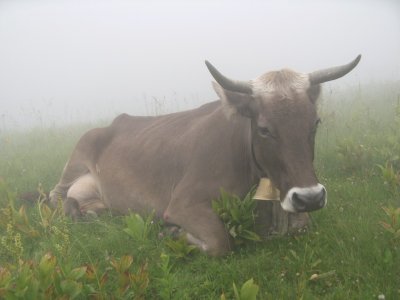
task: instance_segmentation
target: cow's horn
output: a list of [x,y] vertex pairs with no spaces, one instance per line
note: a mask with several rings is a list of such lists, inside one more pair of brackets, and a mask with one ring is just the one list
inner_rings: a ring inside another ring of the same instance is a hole
[[309,74],[309,79],[311,84],[317,84],[337,79],[345,75],[351,71],[352,69],[356,67],[359,62],[361,58],[361,55],[358,55],[353,61],[345,65],[333,67],[326,69],[315,71]]
[[207,67],[211,74],[218,83],[225,89],[230,91],[248,94],[252,94],[252,87],[249,81],[239,81],[230,79],[221,74],[211,63],[206,60],[205,63]]

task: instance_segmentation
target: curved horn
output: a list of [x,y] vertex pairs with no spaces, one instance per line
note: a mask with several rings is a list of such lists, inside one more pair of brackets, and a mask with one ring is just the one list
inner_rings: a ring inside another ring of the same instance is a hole
[[251,82],[233,80],[226,77],[219,72],[211,63],[206,60],[205,63],[207,67],[211,74],[218,83],[225,89],[230,91],[248,94],[252,94],[252,87],[250,83]]
[[337,79],[345,75],[351,71],[352,69],[356,67],[359,62],[361,58],[361,55],[358,55],[353,61],[345,65],[333,67],[326,69],[315,71],[309,74],[309,79],[311,84],[317,84]]

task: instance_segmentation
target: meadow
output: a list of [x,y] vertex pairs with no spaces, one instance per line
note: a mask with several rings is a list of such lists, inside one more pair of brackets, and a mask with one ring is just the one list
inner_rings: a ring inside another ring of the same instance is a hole
[[19,193],[35,190],[45,193],[50,190],[58,180],[64,165],[80,135],[88,129],[100,124],[81,124],[58,128],[35,128],[23,131],[4,130],[0,135],[0,298],[13,299],[227,299],[355,299],[400,299],[400,82],[381,82],[363,86],[325,87],[319,108],[322,121],[318,132],[315,163],[319,178],[328,190],[328,204],[326,208],[311,214],[312,224],[307,232],[295,235],[276,236],[261,242],[245,242],[224,258],[209,258],[181,240],[175,241],[160,235],[161,224],[150,217],[141,218],[133,214],[123,217],[109,214],[75,223],[63,216],[59,209],[52,210],[44,204],[24,202],[17,198]]

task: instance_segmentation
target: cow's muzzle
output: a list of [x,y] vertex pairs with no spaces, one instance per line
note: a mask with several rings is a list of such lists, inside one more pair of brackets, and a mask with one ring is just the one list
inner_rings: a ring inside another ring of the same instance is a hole
[[311,187],[304,187],[302,188],[298,187],[294,187],[290,189],[287,193],[285,199],[281,203],[282,208],[286,211],[294,213],[299,212],[308,212],[320,209],[326,206],[327,200],[327,193],[325,188],[322,184],[318,184]]

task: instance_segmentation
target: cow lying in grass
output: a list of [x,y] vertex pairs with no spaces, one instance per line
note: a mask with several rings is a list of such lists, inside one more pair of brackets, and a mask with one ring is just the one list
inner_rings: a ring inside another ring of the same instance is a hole
[[216,81],[213,86],[220,99],[192,110],[160,116],[138,116],[120,115],[108,127],[92,129],[80,139],[65,167],[60,180],[50,194],[51,203],[56,203],[58,198],[63,200],[65,212],[75,218],[90,211],[99,212],[108,209],[124,214],[133,211],[143,214],[153,211],[166,222],[180,227],[186,232],[189,240],[210,255],[220,255],[226,253],[231,247],[229,236],[222,222],[212,209],[211,201],[218,197],[220,189],[242,196],[263,177],[268,177],[280,192],[280,211],[289,212],[293,220],[325,206],[327,201],[327,194],[324,186],[319,183],[313,167],[314,151],[314,140],[319,120],[315,109],[321,83],[342,77],[352,70],[360,60],[359,55],[355,60],[345,65],[305,74],[286,69],[266,73],[251,81],[238,81],[227,78],[207,61],[207,67]]

